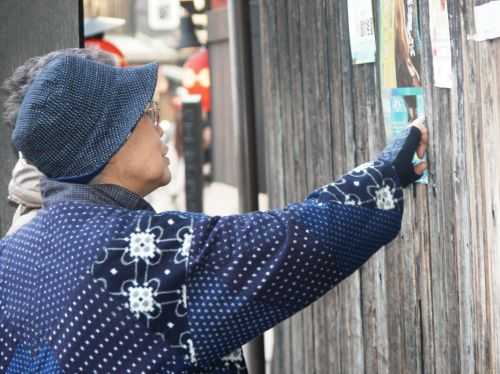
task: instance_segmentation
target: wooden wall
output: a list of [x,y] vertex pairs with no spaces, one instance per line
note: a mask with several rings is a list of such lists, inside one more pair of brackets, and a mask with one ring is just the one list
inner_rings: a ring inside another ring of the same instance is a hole
[[[418,4],[423,42],[423,78],[426,96],[427,124],[431,133],[429,155],[431,184],[407,190],[403,229],[399,238],[372,258],[365,266],[319,301],[275,329],[273,374],[347,373],[386,374],[413,373],[500,373],[500,39],[478,43],[467,39],[474,31],[473,6],[481,2],[472,0],[448,0],[450,16],[454,77],[452,90],[432,86],[432,62],[429,28],[428,0],[420,0]],[[264,109],[266,130],[267,178],[271,206],[279,206],[303,199],[313,188],[326,183],[355,165],[373,158],[385,143],[377,64],[351,66],[346,0],[261,0],[261,19]],[[380,0],[374,0],[374,9],[378,9]]]

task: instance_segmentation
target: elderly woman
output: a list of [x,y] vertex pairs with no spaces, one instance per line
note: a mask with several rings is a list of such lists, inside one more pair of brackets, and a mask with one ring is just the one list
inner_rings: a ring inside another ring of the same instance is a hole
[[[116,62],[113,56],[107,53],[94,48],[69,48],[67,49],[57,50],[48,54],[31,58],[27,60],[24,64],[17,68],[11,77],[5,81],[2,87],[2,92],[6,98],[4,105],[3,120],[6,125],[13,128],[15,124],[22,101],[30,85],[41,69],[54,59],[63,55],[75,55],[114,66]],[[33,218],[41,207],[42,203],[40,188],[40,181],[42,174],[32,165],[26,162],[21,153],[19,159],[12,172],[12,177],[8,187],[9,192],[8,199],[17,206],[13,219],[12,224],[6,235],[12,234]]]
[[43,207],[30,222],[0,242],[0,372],[17,373],[246,373],[240,346],[316,300],[357,269],[375,252],[394,238],[400,229],[403,206],[402,189],[418,179],[427,165],[412,166],[414,152],[424,156],[428,132],[419,121],[372,162],[358,167],[335,182],[313,191],[304,201],[283,209],[222,217],[212,217],[197,213],[173,212],[156,213],[142,197],[170,181],[168,151],[162,142],[156,105],[151,102],[156,84],[157,64],[122,69],[73,55],[63,55],[47,63],[29,86],[17,115],[11,141],[28,161],[46,176],[42,181]]

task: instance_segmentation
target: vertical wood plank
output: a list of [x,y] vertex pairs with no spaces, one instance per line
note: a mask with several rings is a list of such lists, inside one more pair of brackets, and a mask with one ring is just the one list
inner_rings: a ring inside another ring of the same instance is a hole
[[[291,348],[292,365],[275,365],[279,373],[299,372],[338,373],[500,373],[500,230],[498,222],[500,191],[498,167],[500,155],[500,66],[500,40],[478,43],[467,38],[474,33],[473,7],[485,0],[466,0],[448,1],[449,6],[454,78],[451,90],[434,87],[429,17],[429,0],[419,0],[422,53],[422,79],[425,90],[426,115],[431,137],[428,159],[430,164],[430,185],[411,188],[405,194],[406,204],[403,227],[400,237],[370,260],[363,268],[289,323],[288,337],[278,338],[276,343]],[[381,109],[378,65],[351,66],[347,18],[347,0],[334,1],[316,0],[310,2],[275,0],[274,19],[285,11],[288,21],[280,20],[274,31],[288,32],[288,36],[262,35],[275,41],[281,52],[268,51],[277,58],[269,58],[270,78],[290,79],[289,83],[280,83],[280,115],[270,126],[288,130],[278,138],[286,145],[278,153],[286,168],[281,181],[271,180],[287,201],[302,199],[310,188],[326,182],[334,175],[340,175],[356,164],[374,157],[385,143]],[[373,0],[374,9],[378,9],[379,0]],[[282,123],[283,118],[292,121],[289,125]],[[271,15],[264,12],[268,23]]]

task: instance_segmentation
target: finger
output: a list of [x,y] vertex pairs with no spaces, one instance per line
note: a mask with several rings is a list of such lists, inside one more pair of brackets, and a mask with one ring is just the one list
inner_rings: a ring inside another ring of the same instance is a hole
[[414,167],[414,170],[417,175],[422,175],[425,171],[427,168],[427,164],[426,162],[422,162],[420,163]]
[[429,133],[427,128],[424,127],[421,131],[422,134],[420,143],[417,149],[417,155],[419,158],[423,158],[426,152],[428,144],[429,137]]
[[425,120],[423,117],[419,117],[409,125],[415,127],[416,127],[420,130],[421,134],[420,142],[418,147],[417,148],[417,155],[419,158],[423,158],[425,154],[427,147],[429,138],[429,134],[428,130],[425,126],[424,124]]
[[413,126],[418,127],[421,131],[423,127],[424,129],[425,127],[424,122],[425,124],[425,118],[423,117],[419,117],[409,124],[409,127]]

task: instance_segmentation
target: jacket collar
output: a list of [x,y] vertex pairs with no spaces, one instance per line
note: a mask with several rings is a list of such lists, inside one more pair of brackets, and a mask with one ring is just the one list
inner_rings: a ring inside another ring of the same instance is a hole
[[88,185],[84,184],[65,183],[43,177],[41,181],[42,203],[45,208],[56,203],[66,201],[72,201],[87,202],[97,204],[109,205],[134,210],[149,210],[154,212],[153,207],[140,196],[120,186],[111,184]]

